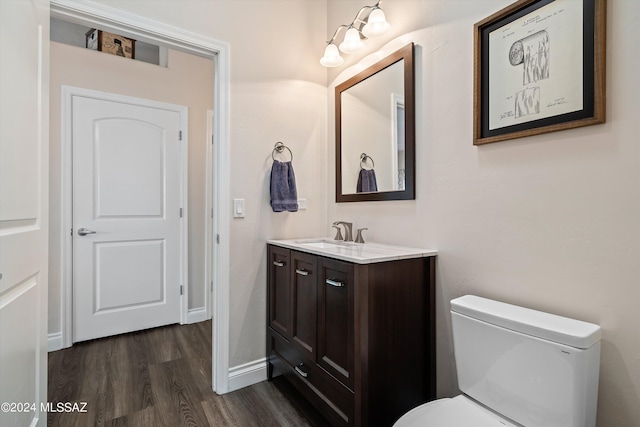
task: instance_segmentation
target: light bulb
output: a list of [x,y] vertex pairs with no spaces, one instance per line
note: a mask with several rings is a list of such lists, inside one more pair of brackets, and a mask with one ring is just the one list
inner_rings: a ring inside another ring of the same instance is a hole
[[331,43],[326,46],[324,56],[320,60],[321,65],[328,67],[335,67],[340,65],[345,61],[340,55],[338,49],[336,45]]
[[385,13],[379,8],[375,8],[370,14],[368,18],[367,23],[362,30],[363,34],[368,38],[374,38],[379,37],[383,35],[389,30],[391,26],[386,20]]
[[349,54],[356,53],[360,51],[364,48],[364,43],[361,41],[359,31],[352,27],[347,30],[343,42],[339,46],[340,50],[345,53]]

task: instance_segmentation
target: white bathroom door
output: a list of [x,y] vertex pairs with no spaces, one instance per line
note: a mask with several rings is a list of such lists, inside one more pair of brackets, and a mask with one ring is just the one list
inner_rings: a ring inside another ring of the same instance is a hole
[[0,426],[47,426],[46,413],[41,403],[47,402],[47,362],[48,212],[49,162],[48,145],[48,92],[49,0],[30,0],[12,1],[0,0],[0,404]]
[[180,322],[182,290],[182,268],[186,253],[183,237],[185,230],[181,203],[186,173],[183,169],[181,132],[186,121],[187,108],[131,98],[122,101],[77,95],[72,97],[73,209],[73,338],[75,342]]

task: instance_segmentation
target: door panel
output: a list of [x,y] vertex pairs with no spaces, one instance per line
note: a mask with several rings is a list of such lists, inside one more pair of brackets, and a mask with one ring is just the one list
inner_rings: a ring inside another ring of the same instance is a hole
[[167,161],[164,150],[164,144],[156,142],[167,140],[163,128],[136,119],[107,119],[95,121],[95,134],[99,136],[95,141],[96,181],[96,205],[95,210],[96,218],[149,217],[160,217],[164,216],[165,174],[164,166]]
[[112,99],[76,95],[72,97],[73,196],[73,327],[74,342],[180,322],[180,293],[183,259],[181,212],[182,149],[179,134],[182,120],[186,120],[186,107],[172,106],[134,98]]
[[290,307],[291,293],[289,268],[290,260],[290,251],[286,249],[272,246],[270,246],[269,253],[269,265],[268,267],[269,275],[268,279],[270,292],[268,309],[269,323],[272,328],[288,339],[291,339],[291,320]]
[[313,255],[296,252],[292,252],[291,258],[292,266],[292,287],[293,295],[292,314],[293,318],[292,325],[292,339],[294,343],[310,361],[315,361],[316,345],[317,307],[317,257]]
[[0,259],[0,401],[35,405],[26,410],[0,411],[0,426],[46,426],[46,413],[41,412],[41,404],[47,401],[47,336],[48,194],[48,85],[49,5],[47,0],[0,1]]
[[[95,297],[95,313],[102,313],[119,309],[140,307],[164,303],[166,283],[163,265],[165,254],[164,239],[155,241],[127,242],[116,242],[100,243],[95,245],[95,258],[96,276],[94,293]],[[133,287],[128,285],[135,283]]]
[[319,318],[318,327],[318,364],[324,368],[347,386],[353,387],[353,372],[354,324],[353,300],[354,296],[353,266],[343,262],[322,258],[320,262],[320,279],[318,301]]

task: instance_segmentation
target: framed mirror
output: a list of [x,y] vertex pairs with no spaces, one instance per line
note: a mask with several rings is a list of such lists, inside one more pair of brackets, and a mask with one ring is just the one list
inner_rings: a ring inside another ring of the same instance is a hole
[[414,82],[414,45],[411,43],[371,66],[336,87],[335,92],[336,132],[336,202],[343,202],[415,199],[415,105]]

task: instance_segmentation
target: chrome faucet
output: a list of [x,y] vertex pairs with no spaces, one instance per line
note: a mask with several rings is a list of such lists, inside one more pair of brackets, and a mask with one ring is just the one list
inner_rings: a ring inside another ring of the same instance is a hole
[[358,229],[356,234],[355,243],[365,243],[362,233],[364,231],[369,229],[367,228],[361,228],[359,229]]
[[349,242],[353,241],[352,232],[352,227],[353,223],[341,221],[337,221],[332,224],[335,226],[339,225],[343,225],[345,232],[345,234],[344,241]]
[[341,228],[337,225],[332,225],[332,227],[336,229],[336,235],[334,238],[334,240],[339,241],[343,241],[344,239],[344,238],[341,233]]

